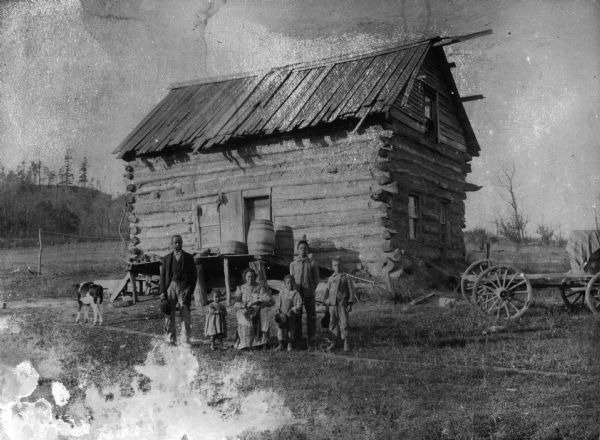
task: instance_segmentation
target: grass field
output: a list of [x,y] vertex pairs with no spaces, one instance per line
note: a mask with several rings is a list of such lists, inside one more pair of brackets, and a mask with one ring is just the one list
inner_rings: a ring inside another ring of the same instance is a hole
[[[190,350],[198,361],[197,380],[220,377],[216,382],[227,383],[218,373],[242,364],[253,373],[235,389],[238,396],[265,395],[271,389],[282,401],[265,398],[252,409],[242,404],[226,423],[233,424],[244,414],[254,417],[272,414],[272,401],[290,410],[294,420],[263,433],[247,433],[232,437],[284,439],[598,439],[600,435],[600,325],[586,310],[567,312],[554,290],[535,291],[537,302],[520,321],[494,331],[494,322],[458,298],[455,307],[439,308],[435,300],[418,306],[381,304],[369,300],[357,306],[351,317],[352,352],[329,354],[320,349],[329,335],[320,328],[318,348],[285,353],[262,351],[243,353],[230,349],[212,352],[203,337],[204,313],[197,307],[192,314],[194,344]],[[0,310],[0,319],[13,324],[0,327],[0,363],[11,366],[28,359],[41,374],[38,388],[29,400],[50,396],[50,382],[61,381],[72,394],[67,406],[53,408],[59,418],[69,414],[98,421],[107,417],[89,395],[91,386],[97,386],[106,412],[115,411],[115,405],[135,407],[135,388],[139,387],[144,407],[154,407],[153,390],[161,387],[134,367],[145,363],[148,353],[157,348],[155,336],[162,335],[162,321],[155,298],[143,297],[144,301],[131,307],[106,306],[104,327],[96,328],[74,324],[75,306],[71,300],[41,298],[32,302],[9,302],[7,310]],[[173,397],[181,406],[190,406],[197,396],[206,396],[206,389],[196,383],[181,398]],[[201,415],[194,414],[195,428],[186,438],[204,438],[208,428]],[[227,397],[208,399],[207,411],[235,401],[231,394]],[[16,297],[34,296],[23,284],[12,284]],[[141,409],[135,413],[141,420],[123,419],[130,423],[143,425],[148,413]],[[229,344],[233,343],[234,315],[229,313]],[[97,263],[105,278],[113,269]],[[438,292],[438,296],[454,296],[449,292]],[[152,417],[160,418],[160,411],[154,411]]]

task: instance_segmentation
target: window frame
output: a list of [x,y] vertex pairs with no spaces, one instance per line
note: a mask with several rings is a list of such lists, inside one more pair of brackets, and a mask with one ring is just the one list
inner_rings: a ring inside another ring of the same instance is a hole
[[[439,143],[439,94],[437,89],[426,84],[423,84],[423,116],[425,119],[425,135],[431,142]],[[426,114],[427,105],[426,105],[428,98],[430,101],[430,115],[429,118]]]
[[[421,233],[420,229],[421,225],[421,213],[420,198],[417,194],[411,193],[408,196],[408,240],[414,241],[418,241],[421,237]],[[413,207],[414,205],[414,214],[411,210],[411,200],[414,200]]]
[[450,206],[451,202],[446,199],[442,199],[439,204],[440,211],[439,213],[440,235],[439,239],[440,241],[440,245],[444,248],[449,247],[450,243],[450,220],[449,222]]

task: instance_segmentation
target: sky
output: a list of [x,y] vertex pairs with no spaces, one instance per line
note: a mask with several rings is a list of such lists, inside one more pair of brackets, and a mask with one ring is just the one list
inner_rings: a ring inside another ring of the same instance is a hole
[[468,181],[484,186],[479,192],[469,194],[466,203],[466,226],[493,228],[493,220],[508,213],[497,180],[503,168],[515,166],[516,193],[529,221],[530,234],[541,222],[567,234],[568,230],[594,227],[594,207],[600,191],[600,1],[590,0],[252,0],[44,0],[14,1],[0,0],[0,158],[5,166],[15,168],[21,160],[41,160],[44,165],[58,170],[67,147],[73,149],[76,165],[85,155],[91,164],[90,174],[100,181],[103,189],[115,194],[124,190],[123,165],[111,152],[167,92],[171,83],[280,65],[369,48],[399,40],[438,35],[458,35],[490,28],[494,34],[447,47],[447,55],[457,65],[454,72],[460,95],[483,94],[485,99],[464,104],[482,149],[479,157],[474,159]]

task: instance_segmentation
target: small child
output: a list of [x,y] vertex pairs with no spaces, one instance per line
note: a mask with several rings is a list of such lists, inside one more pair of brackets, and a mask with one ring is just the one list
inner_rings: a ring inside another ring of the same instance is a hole
[[329,309],[330,318],[329,329],[333,335],[332,343],[325,350],[330,351],[335,348],[340,338],[344,343],[343,350],[347,352],[350,348],[348,334],[349,318],[349,314],[352,310],[353,286],[349,277],[341,271],[341,263],[339,258],[332,259],[332,268],[334,273],[329,277],[324,300]]
[[296,289],[294,278],[290,275],[286,275],[283,280],[285,287],[279,294],[276,304],[276,313],[275,318],[278,328],[277,333],[279,344],[276,349],[281,351],[285,349],[285,345],[287,341],[287,351],[292,351],[292,341],[294,337],[295,327],[298,315],[302,310],[302,299],[299,292]]
[[224,338],[226,338],[227,334],[226,321],[225,317],[227,313],[226,307],[222,304],[219,303],[218,296],[218,291],[213,291],[213,302],[208,305],[208,310],[205,323],[205,336],[211,336],[211,349],[216,351],[216,344],[215,346],[216,338],[220,340],[222,347]]

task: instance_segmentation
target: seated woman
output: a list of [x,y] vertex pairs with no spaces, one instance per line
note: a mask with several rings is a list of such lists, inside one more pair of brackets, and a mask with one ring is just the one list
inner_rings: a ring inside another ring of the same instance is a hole
[[268,308],[274,305],[274,301],[265,286],[260,285],[256,283],[257,276],[255,271],[251,269],[246,269],[243,273],[243,278],[246,282],[237,288],[234,306],[238,325],[238,338],[235,345],[236,349],[245,349],[255,347],[265,346],[268,342],[269,328]]

